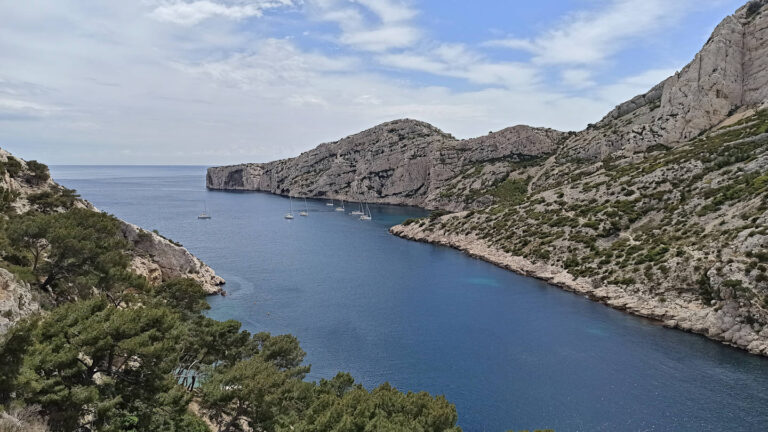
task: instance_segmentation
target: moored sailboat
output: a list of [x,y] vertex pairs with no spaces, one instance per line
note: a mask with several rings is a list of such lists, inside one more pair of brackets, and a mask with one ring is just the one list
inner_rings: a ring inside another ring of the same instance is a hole
[[285,214],[284,218],[289,220],[294,219],[293,212],[292,203],[292,199],[289,195],[290,209],[290,211],[289,212]]
[[350,213],[352,215],[356,215],[354,216],[361,215],[365,215],[365,212],[363,207],[363,203],[361,200],[360,205],[360,210],[356,210]]
[[365,206],[368,214],[364,213],[360,216],[360,220],[367,221],[373,220],[372,219],[372,215],[368,204],[366,202]]
[[208,212],[207,207],[207,203],[204,203],[204,212],[199,215],[197,219],[204,220],[212,219],[211,215]]
[[344,212],[345,210],[344,204],[344,200],[342,198],[341,202],[341,206],[336,208],[335,211],[340,212]]

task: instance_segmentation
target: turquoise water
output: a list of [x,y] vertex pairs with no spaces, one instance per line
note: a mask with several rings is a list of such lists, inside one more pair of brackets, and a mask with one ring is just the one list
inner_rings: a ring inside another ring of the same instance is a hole
[[[211,317],[240,320],[248,330],[296,334],[312,366],[311,378],[331,377],[339,370],[349,371],[369,388],[388,380],[402,390],[423,390],[444,395],[457,406],[464,431],[496,431],[551,428],[557,431],[768,431],[768,361],[696,336],[673,330],[625,314],[532,279],[519,276],[447,248],[406,241],[388,234],[388,227],[409,217],[424,215],[420,209],[372,205],[373,223],[331,211],[322,201],[309,201],[310,217],[283,220],[290,204],[285,198],[259,193],[236,193],[205,191],[203,167],[52,167],[54,179],[76,190],[98,207],[148,229],[155,229],[189,248],[227,280],[228,297],[211,297]],[[196,220],[206,201],[213,220]]]

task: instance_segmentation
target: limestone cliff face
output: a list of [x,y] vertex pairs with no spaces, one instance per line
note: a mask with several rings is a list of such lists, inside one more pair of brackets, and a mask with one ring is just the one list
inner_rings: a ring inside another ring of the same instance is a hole
[[601,158],[620,152],[627,154],[644,150],[651,146],[660,144],[674,146],[689,140],[719,124],[741,109],[757,106],[768,100],[768,15],[764,11],[765,1],[755,1],[752,9],[746,5],[720,23],[703,48],[687,66],[643,95],[638,96],[618,106],[599,122],[576,136],[568,142],[563,156]]
[[208,294],[221,293],[221,286],[226,282],[221,277],[217,276],[213,270],[184,248],[155,233],[144,230],[135,225],[123,222],[122,233],[134,246],[131,267],[133,271],[146,277],[150,283],[159,284],[170,279],[182,277],[197,280]]
[[20,280],[7,270],[0,268],[0,336],[6,333],[12,324],[20,320],[39,310],[40,306],[30,286]]
[[210,168],[207,174],[207,187],[211,189],[234,190],[255,190],[295,196],[339,199],[430,207],[454,207],[455,203],[440,197],[441,187],[478,163],[503,160],[512,161],[554,153],[565,134],[549,129],[539,129],[522,126],[513,127],[484,137],[467,140],[457,140],[429,124],[410,120],[399,120],[386,123],[336,142],[324,144],[295,158],[263,164],[248,164]]

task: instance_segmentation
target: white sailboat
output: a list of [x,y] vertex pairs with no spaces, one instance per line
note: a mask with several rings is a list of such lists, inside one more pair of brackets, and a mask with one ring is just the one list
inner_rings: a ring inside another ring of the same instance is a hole
[[207,220],[213,218],[208,214],[207,207],[207,203],[204,203],[204,212],[199,215],[198,218],[198,219],[203,220]]
[[335,206],[333,205],[335,205],[333,200],[332,200],[328,202],[327,201],[326,206],[333,207]]
[[285,214],[284,218],[290,220],[294,219],[293,212],[292,203],[292,199],[289,195],[290,209],[289,213]]
[[367,203],[365,205],[367,210],[367,214],[364,213],[361,217],[360,215],[360,220],[364,221],[368,221],[372,220],[372,215],[369,207]]
[[306,209],[302,211],[298,214],[301,216],[305,216],[304,217],[308,216],[308,206],[306,198],[304,198],[305,208]]
[[344,201],[342,198],[341,202],[341,206],[336,208],[335,211],[340,212],[344,212],[345,210],[344,205]]
[[361,215],[365,215],[365,213],[363,207],[363,202],[361,202],[360,205],[360,210],[357,210],[350,213],[352,215],[357,216]]

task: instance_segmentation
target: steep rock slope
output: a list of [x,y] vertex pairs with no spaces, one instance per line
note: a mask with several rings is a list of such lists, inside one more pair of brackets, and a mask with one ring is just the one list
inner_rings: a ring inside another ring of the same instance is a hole
[[[719,24],[706,44],[693,60],[679,72],[653,88],[648,92],[618,106],[599,122],[568,142],[564,155],[595,158],[607,156],[619,151],[630,153],[644,150],[650,146],[661,144],[673,146],[687,141],[724,121],[740,108],[758,105],[768,99],[768,19],[758,8],[750,12],[746,6]],[[760,7],[764,2],[754,2]]]
[[461,179],[460,175],[481,163],[495,162],[483,176],[488,183],[502,179],[509,173],[503,161],[516,161],[553,153],[565,134],[549,129],[537,129],[524,126],[513,127],[484,137],[460,141],[428,124],[411,120],[399,120],[380,125],[368,130],[332,143],[324,144],[295,158],[263,164],[249,164],[210,168],[207,175],[207,186],[211,189],[234,190],[255,190],[295,196],[354,200],[433,207],[462,208],[464,204],[440,195],[442,187],[451,182],[467,187],[478,179]]

